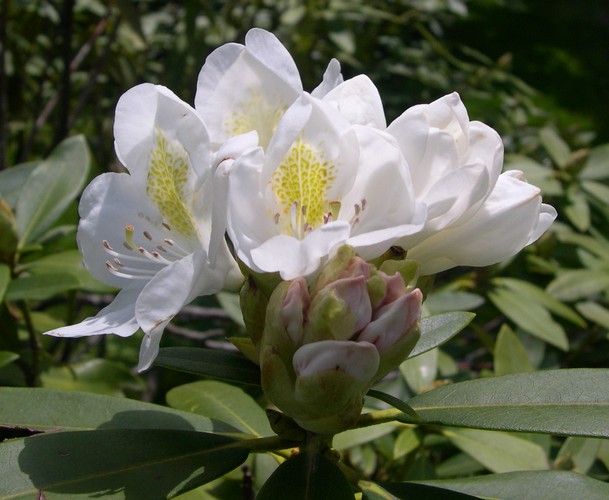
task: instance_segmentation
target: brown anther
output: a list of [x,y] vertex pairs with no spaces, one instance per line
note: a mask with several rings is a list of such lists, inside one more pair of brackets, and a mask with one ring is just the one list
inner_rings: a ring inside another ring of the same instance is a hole
[[156,248],[160,251],[164,253],[167,253],[167,250],[163,247],[160,245],[159,244]]
[[163,241],[169,245],[172,246],[174,245],[174,242],[172,240],[168,239],[164,239]]
[[147,240],[152,241],[152,239],[153,239],[151,235],[148,231],[144,231],[143,234]]
[[106,261],[105,263],[106,267],[110,270],[117,271],[117,270],[112,264],[110,261]]
[[116,265],[120,267],[125,267],[123,263],[117,258],[114,258],[113,260]]
[[171,228],[168,223],[162,222],[162,226],[167,230],[170,231],[171,229]]
[[113,251],[113,248],[112,248],[107,240],[103,240],[103,246],[108,250]]
[[138,250],[141,254],[145,254],[147,252],[145,248],[141,247],[139,247]]
[[277,212],[274,216],[274,220],[275,224],[278,224],[279,222],[280,214],[278,213]]

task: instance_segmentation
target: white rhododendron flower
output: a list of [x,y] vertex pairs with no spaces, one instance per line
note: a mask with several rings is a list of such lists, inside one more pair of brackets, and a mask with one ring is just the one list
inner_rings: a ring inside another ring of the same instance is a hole
[[143,83],[124,94],[117,105],[114,131],[117,156],[130,173],[105,173],[94,179],[83,194],[79,210],[81,218],[77,237],[86,267],[101,282],[122,289],[113,302],[93,318],[88,318],[79,324],[57,329],[48,333],[55,336],[68,337],[113,333],[122,336],[130,336],[140,327],[145,334],[140,353],[139,370],[148,368],[158,353],[160,338],[165,326],[183,306],[199,295],[215,293],[225,286],[227,279],[236,280],[237,271],[226,246],[219,247],[215,255],[207,255],[211,229],[213,193],[212,153],[207,129],[195,111],[166,88]]
[[500,137],[493,129],[480,122],[470,121],[466,109],[456,92],[426,105],[418,105],[407,110],[386,129],[395,138],[408,165],[416,198],[427,206],[427,221],[424,232],[402,239],[399,244],[408,250],[408,258],[420,261],[423,274],[432,274],[458,265],[485,266],[507,259],[541,236],[556,217],[556,209],[541,202],[540,189],[526,183],[521,172],[501,172],[503,161],[503,145]]
[[353,126],[328,103],[305,93],[287,111],[279,123],[266,151],[255,148],[234,161],[228,173],[228,233],[239,258],[249,267],[258,272],[279,272],[283,279],[292,279],[314,273],[340,244],[347,242],[368,257],[375,257],[387,250],[398,237],[420,231],[425,221],[424,208],[415,202],[407,169],[393,138],[387,134],[369,127]]
[[[303,90],[299,72],[289,52],[273,34],[261,29],[253,28],[245,36],[245,45],[230,43],[223,45],[210,54],[202,68],[198,78],[195,107],[208,127],[214,147],[218,147],[229,138],[255,130],[261,147],[266,148],[281,118],[290,105],[301,96]],[[328,67],[323,81],[313,94],[320,96],[326,93],[343,80],[338,62],[333,60]]]

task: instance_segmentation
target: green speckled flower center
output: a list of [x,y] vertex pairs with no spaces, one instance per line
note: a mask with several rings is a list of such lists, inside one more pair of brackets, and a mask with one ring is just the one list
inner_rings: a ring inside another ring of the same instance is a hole
[[235,111],[230,114],[225,121],[224,126],[226,131],[229,136],[234,136],[246,133],[254,130],[257,132],[260,146],[266,148],[268,145],[281,117],[287,108],[279,99],[277,102],[271,102],[260,93],[261,92],[257,90],[251,92],[247,99],[239,103],[237,108],[243,111]]
[[189,172],[189,156],[181,144],[168,140],[161,130],[156,129],[156,144],[151,154],[150,161],[150,167],[147,177],[146,194],[155,203],[159,210],[164,222],[181,235],[189,239],[197,238],[198,234],[198,228],[186,203],[189,197],[188,188]]
[[336,178],[334,165],[324,159],[324,154],[312,145],[301,139],[297,139],[282,161],[270,180],[278,211],[275,218],[281,229],[285,233],[302,239],[308,231],[313,230],[332,219],[336,211],[335,204],[328,199],[328,194],[333,182]]

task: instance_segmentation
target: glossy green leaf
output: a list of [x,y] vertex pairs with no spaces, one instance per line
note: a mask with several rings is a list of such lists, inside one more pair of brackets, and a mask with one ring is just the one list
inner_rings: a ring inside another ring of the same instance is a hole
[[495,375],[499,376],[533,371],[533,367],[527,353],[525,348],[516,335],[507,325],[503,325],[499,332],[495,346],[494,357],[494,363]]
[[509,472],[523,470],[541,470],[548,469],[548,463],[544,450],[538,445],[520,437],[507,433],[486,430],[472,429],[446,429],[443,433],[454,445],[477,460],[492,472]]
[[332,462],[319,453],[303,452],[282,463],[260,490],[257,496],[257,500],[275,500],[288,497],[292,500],[353,500],[354,494],[347,480],[336,464]]
[[375,483],[368,481],[360,480],[358,482],[358,486],[362,493],[362,500],[395,500],[395,496],[390,493],[379,485]]
[[528,303],[532,301],[543,306],[553,313],[581,327],[585,327],[585,321],[570,307],[555,298],[546,291],[528,282],[522,280],[504,277],[492,279],[492,284],[507,288],[521,295],[522,299]]
[[512,321],[521,328],[531,334],[565,351],[569,348],[568,340],[565,332],[561,325],[554,320],[546,308],[538,302],[529,300],[521,294],[505,288],[496,288],[489,292],[489,297],[495,306]]
[[428,317],[421,319],[420,324],[421,337],[408,357],[412,358],[430,350],[443,344],[462,330],[476,317],[474,313],[460,311],[441,314]]
[[601,444],[603,440],[592,438],[568,437],[561,447],[555,460],[556,468],[563,469],[569,469],[582,474],[586,474],[594,463],[601,449]]
[[213,349],[178,347],[161,348],[155,364],[163,367],[210,377],[227,381],[260,386],[260,372],[259,367],[244,357],[243,354]]
[[14,279],[9,284],[6,293],[6,300],[12,301],[23,300],[43,300],[67,291],[80,288],[80,281],[74,275],[58,272],[40,275]]
[[592,149],[589,154],[580,175],[581,179],[590,179],[599,180],[609,178],[609,144],[603,144]]
[[545,166],[524,155],[508,154],[505,158],[505,170],[520,170],[524,172],[527,182],[540,188],[544,196],[559,196],[563,194],[563,189],[558,179],[557,179],[551,166]]
[[469,476],[483,471],[484,467],[482,464],[466,453],[458,453],[448,458],[436,467],[436,473],[439,478],[445,478],[461,476]]
[[127,387],[143,390],[143,380],[134,375],[124,365],[104,359],[92,359],[84,362],[74,363],[69,366],[52,367],[41,373],[41,383],[44,388],[51,389],[88,392],[119,396],[123,394],[123,389]]
[[29,177],[40,162],[36,161],[16,165],[0,172],[0,196],[5,199],[9,206],[14,210],[17,204],[21,190]]
[[1,367],[10,363],[16,360],[20,357],[18,354],[8,351],[0,351],[0,367]]
[[[422,484],[449,489],[478,497],[508,500],[520,500],[532,498],[536,500],[571,500],[575,499],[602,500],[609,498],[609,484],[573,472],[553,471],[524,471],[499,474],[493,474],[464,478],[420,481]],[[399,490],[391,489],[386,485],[382,485],[394,494]]]
[[437,500],[461,500],[477,498],[461,492],[451,490],[440,485],[419,484],[412,482],[405,482],[403,483],[381,483],[381,486],[387,491],[391,493],[400,499],[414,499]]
[[574,226],[581,231],[586,231],[590,228],[591,218],[590,207],[586,196],[577,186],[571,186],[567,193],[568,204],[563,209],[564,213]]
[[239,294],[227,292],[221,292],[216,295],[216,297],[220,305],[235,323],[245,328],[245,325],[241,311],[240,300]]
[[609,309],[606,308],[595,302],[584,302],[576,304],[576,309],[585,317],[589,320],[594,322],[598,324],[607,329],[609,329]]
[[556,278],[547,286],[547,291],[557,299],[565,301],[573,301],[587,298],[598,293],[603,292],[609,288],[609,272],[600,272],[597,270],[580,269],[576,270],[571,270],[561,271]]
[[398,427],[398,423],[390,422],[379,424],[368,427],[352,429],[337,434],[333,439],[332,446],[338,450],[342,450],[373,441],[378,438],[394,431]]
[[248,450],[235,446],[236,441],[229,437],[200,432],[160,429],[149,430],[133,429],[119,429],[41,434],[20,440],[10,441],[0,446],[0,498],[36,498],[38,491],[43,491],[47,498],[61,498],[68,495],[77,495],[81,497],[128,498],[166,498],[197,487],[219,477],[237,467],[247,458]]
[[18,388],[0,387],[0,426],[24,428],[41,431],[63,431],[92,430],[97,428],[112,429],[142,428],[161,429],[191,430],[212,432],[231,432],[235,429],[223,423],[202,416],[176,410],[161,406],[128,399],[94,394],[33,388]]
[[561,230],[556,233],[557,237],[560,242],[579,246],[587,250],[601,258],[609,262],[609,245],[607,241],[599,235],[596,235],[592,230],[593,236],[584,235],[568,229],[569,230]]
[[168,404],[174,408],[206,416],[226,423],[246,433],[258,436],[267,436],[274,435],[264,411],[249,395],[239,388],[218,381],[200,381],[176,387],[169,391],[166,396]]
[[407,428],[398,434],[398,436],[395,441],[393,451],[393,460],[397,459],[417,449],[421,444],[421,440],[417,431],[415,428]]
[[503,376],[499,377],[473,380],[444,386],[414,397],[409,402],[424,422],[473,428],[598,437],[609,437],[609,369],[565,369]]
[[5,200],[0,195],[0,260],[6,262],[12,262],[17,249],[19,237],[18,237],[15,218],[12,210]]
[[21,190],[15,211],[21,246],[37,241],[63,213],[67,207],[81,191],[89,172],[90,160],[86,142],[83,136],[76,136],[67,139],[57,146],[48,158],[37,166],[28,177],[25,184]]
[[401,373],[408,385],[415,393],[419,393],[430,388],[431,384],[435,381],[437,376],[438,354],[438,349],[432,349],[417,357],[408,359],[401,364],[399,368]]
[[7,289],[10,282],[10,269],[8,265],[0,263],[0,302],[4,301],[4,297]]
[[438,293],[432,293],[428,295],[425,301],[425,307],[434,314],[457,311],[470,311],[484,304],[485,300],[482,296],[468,292],[456,291],[443,291]]
[[407,404],[401,400],[389,394],[376,390],[370,389],[366,395],[380,400],[398,409],[404,413],[414,421],[418,421],[419,418],[415,411]]
[[554,129],[547,127],[540,130],[539,134],[540,140],[542,144],[556,165],[562,168],[566,167],[569,163],[570,159],[570,148],[558,134]]

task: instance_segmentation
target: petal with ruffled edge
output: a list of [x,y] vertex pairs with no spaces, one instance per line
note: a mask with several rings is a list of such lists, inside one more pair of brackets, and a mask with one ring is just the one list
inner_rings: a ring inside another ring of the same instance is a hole
[[324,102],[328,103],[335,107],[351,124],[355,124],[368,126],[383,130],[386,128],[386,121],[380,95],[376,87],[370,79],[365,75],[359,75],[342,83],[334,88],[323,97]]
[[141,284],[132,282],[130,286],[122,289],[110,304],[102,309],[96,316],[87,318],[80,323],[56,329],[45,333],[46,334],[58,337],[76,337],[106,334],[114,334],[124,337],[130,336],[138,330],[139,326],[135,316],[135,302],[142,289]]
[[157,356],[162,333],[169,322],[182,308],[197,296],[213,294],[219,291],[223,288],[226,276],[226,270],[210,267],[205,250],[200,250],[164,268],[146,285],[137,299],[135,310],[137,320],[145,334],[142,342],[138,367],[139,371],[146,370]]
[[421,262],[421,273],[432,274],[460,265],[469,266],[486,266],[500,262],[514,255],[541,235],[556,217],[556,212],[553,207],[541,203],[540,189],[521,180],[522,173],[517,171],[509,171],[500,175],[493,191],[477,213],[461,225],[448,228],[435,234],[420,244],[409,250],[408,257]]
[[290,54],[274,35],[264,30],[255,28],[248,32],[245,39],[245,45],[231,43],[221,46],[209,55],[199,74],[195,103],[195,107],[210,129],[213,145],[218,148],[227,138],[254,130],[257,131],[261,146],[266,147],[283,113],[302,92],[302,86],[297,68]]

